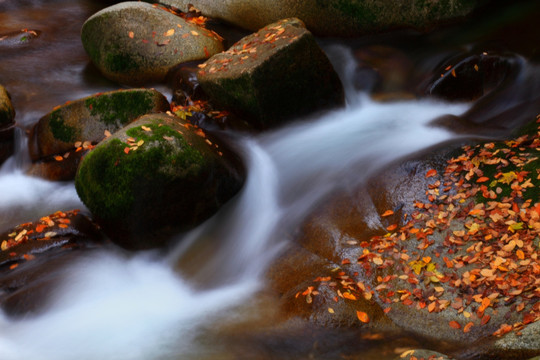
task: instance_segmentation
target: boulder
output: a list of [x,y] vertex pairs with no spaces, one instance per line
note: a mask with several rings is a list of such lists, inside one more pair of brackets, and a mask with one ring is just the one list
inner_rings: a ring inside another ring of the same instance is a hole
[[[320,259],[319,271],[310,270],[311,282],[302,268],[292,269],[290,277],[297,277],[304,289],[297,297],[287,298],[285,308],[290,309],[310,295],[313,308],[295,314],[314,320],[320,311],[315,305],[332,296],[326,293],[329,287],[340,302],[355,301],[360,308],[368,299],[372,307],[381,307],[385,316],[376,321],[390,321],[405,333],[413,334],[434,349],[459,359],[479,358],[524,359],[540,354],[538,327],[540,316],[538,296],[540,213],[538,168],[540,120],[535,120],[512,140],[462,147],[450,146],[416,160],[408,160],[381,172],[355,193],[347,192],[320,207],[310,215],[296,243]],[[324,259],[336,265],[336,270],[328,275]],[[332,310],[351,312],[336,306]],[[324,285],[325,291],[318,290]]]
[[14,153],[14,125],[15,111],[12,105],[10,96],[4,87],[0,85],[0,165]]
[[519,65],[519,60],[514,56],[506,56],[484,53],[465,56],[462,55],[448,60],[443,65],[428,86],[426,93],[433,96],[446,100],[457,101],[473,101],[494,90],[501,84],[518,73]]
[[[60,268],[73,258],[76,253],[82,253],[78,250],[89,250],[99,247],[103,244],[104,238],[97,226],[87,217],[76,210],[71,211],[60,211],[41,218],[40,220],[19,225],[0,235],[0,307],[10,316],[14,317],[37,313],[46,307],[47,301],[54,292],[55,286],[62,277]],[[51,276],[54,272],[57,276]]]
[[160,3],[174,6],[185,11],[191,3],[206,16],[221,19],[247,29],[255,30],[281,19],[295,16],[305,22],[308,29],[317,35],[330,36],[354,36],[397,28],[413,27],[422,30],[433,26],[447,23],[468,15],[477,5],[480,1],[452,0],[418,1],[414,0],[315,0],[301,1],[279,0],[229,0],[225,1],[203,0],[159,0]]
[[180,63],[207,58],[214,54],[222,51],[223,47],[219,38],[213,32],[189,22],[157,6],[139,2],[123,2],[104,9],[90,17],[83,25],[81,35],[83,46],[93,62],[105,77],[117,82],[130,85],[138,85],[150,82],[162,82],[169,70]]
[[279,21],[264,28],[257,32],[242,39],[225,52],[215,55],[202,65],[198,73],[200,84],[207,95],[216,103],[251,120],[253,124],[263,128],[279,124],[292,117],[305,115],[314,111],[344,105],[344,90],[339,78],[327,57],[317,44],[312,34],[306,30],[302,21],[293,18]]
[[143,249],[164,245],[172,232],[187,230],[196,226],[216,212],[220,207],[239,191],[244,181],[244,171],[235,155],[211,135],[179,118],[163,114],[143,116],[99,144],[81,162],[75,181],[75,185],[80,198],[113,241],[129,249]]
[[97,94],[56,107],[53,111],[41,118],[32,129],[29,141],[30,156],[34,163],[30,170],[30,174],[38,175],[53,180],[66,180],[73,179],[81,154],[103,139],[109,134],[113,133],[142,115],[158,112],[164,112],[169,110],[169,104],[165,97],[157,91],[152,89],[128,89]]
[[0,129],[11,126],[13,124],[15,116],[15,111],[13,107],[11,102],[11,98],[9,94],[4,87],[0,85]]

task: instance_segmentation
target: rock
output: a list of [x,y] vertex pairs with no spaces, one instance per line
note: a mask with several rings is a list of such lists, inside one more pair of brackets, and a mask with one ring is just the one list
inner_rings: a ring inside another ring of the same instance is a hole
[[518,60],[510,56],[490,55],[486,53],[481,54],[468,56],[462,59],[459,57],[446,61],[440,70],[428,86],[427,93],[434,96],[447,100],[458,101],[470,101],[475,100],[497,88],[502,83],[513,73],[515,73],[518,66]]
[[80,198],[113,241],[129,249],[143,249],[164,245],[171,233],[192,228],[211,216],[241,188],[244,178],[244,171],[234,154],[210,135],[179,118],[162,114],[143,116],[99,144],[82,161],[75,180],[75,185]]
[[466,16],[477,6],[478,1],[456,0],[417,1],[411,0],[374,0],[370,1],[356,0],[332,0],[322,1],[318,0],[302,1],[278,0],[258,0],[254,1],[238,0],[221,1],[205,0],[159,0],[160,3],[170,5],[185,11],[191,3],[206,16],[221,19],[247,29],[255,30],[281,19],[295,16],[305,22],[308,29],[317,35],[330,36],[354,36],[397,28],[416,28],[421,30],[456,20]]
[[14,125],[15,111],[12,105],[10,96],[4,87],[0,85],[0,165],[14,153]]
[[416,349],[404,351],[401,355],[397,356],[394,360],[429,360],[450,360],[455,359],[434,351],[423,349]]
[[28,44],[33,40],[37,38],[41,35],[41,31],[37,30],[26,29],[22,29],[18,31],[14,31],[7,33],[0,34],[0,49],[4,51],[4,50],[17,49],[24,45]]
[[[297,244],[313,254],[336,265],[339,269],[329,274],[323,264],[318,271],[311,271],[313,278],[302,285],[312,293],[323,284],[318,276],[322,276],[340,301],[350,301],[351,295],[341,298],[348,291],[360,304],[367,290],[374,305],[384,310],[387,319],[403,331],[431,344],[430,348],[460,359],[480,358],[523,359],[540,354],[538,331],[539,305],[537,300],[538,252],[540,217],[538,166],[539,120],[535,121],[511,141],[483,144],[461,148],[451,145],[415,160],[409,160],[390,167],[371,179],[366,187],[337,196],[310,215],[297,239]],[[318,313],[315,307],[305,316],[311,319]],[[318,296],[330,297],[322,291],[311,299],[315,305]],[[295,299],[289,298],[286,303],[294,303]],[[470,169],[471,178],[465,177]],[[336,307],[336,311],[347,311]]]
[[11,102],[11,98],[9,94],[4,87],[0,85],[0,129],[11,126],[13,124],[15,116],[15,111],[13,107]]
[[83,250],[96,248],[103,243],[103,235],[95,224],[84,215],[75,210],[73,211],[59,212],[43,217],[38,221],[22,224],[0,235],[0,306],[9,316],[20,316],[38,312],[46,306],[46,301],[52,293],[54,278],[50,277],[51,273],[56,272],[59,265],[63,264],[73,257],[74,250]]
[[29,143],[30,157],[35,163],[30,170],[30,174],[39,175],[52,180],[66,180],[73,179],[81,150],[85,151],[106,137],[105,132],[113,133],[142,115],[157,112],[164,112],[169,110],[169,105],[165,97],[157,91],[152,89],[130,89],[113,91],[94,95],[85,98],[70,102],[56,108],[50,113],[41,118],[31,131]]
[[181,63],[196,60],[204,59],[224,50],[221,42],[215,34],[201,27],[188,22],[181,18],[156,6],[139,2],[123,2],[104,9],[90,17],[83,25],[81,35],[83,46],[93,62],[107,78],[120,83],[132,85],[138,85],[150,82],[161,82],[171,68]]
[[314,111],[344,105],[344,92],[343,87],[329,60],[317,44],[313,36],[298,19],[286,19],[270,25],[253,34],[242,39],[225,52],[214,56],[202,65],[198,75],[200,84],[207,95],[217,104],[251,120],[253,124],[263,128],[278,124],[293,117],[302,116]]

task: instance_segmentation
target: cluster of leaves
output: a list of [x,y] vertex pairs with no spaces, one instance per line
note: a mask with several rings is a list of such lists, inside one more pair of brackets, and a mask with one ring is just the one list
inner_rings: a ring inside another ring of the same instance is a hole
[[[14,228],[12,232],[6,235],[6,238],[0,240],[0,250],[4,252],[9,252],[9,257],[15,257],[19,255],[13,248],[30,241],[49,241],[55,238],[58,234],[59,230],[68,228],[71,222],[70,218],[78,214],[80,210],[74,210],[66,212],[58,211],[51,215],[43,217],[38,221],[33,223],[27,223],[21,224]],[[28,254],[24,254],[24,260],[32,260],[35,256]],[[16,263],[10,266],[10,270],[15,268],[19,265]]]
[[203,64],[198,65],[200,69],[199,75],[212,74],[229,70],[229,68],[241,65],[246,61],[255,60],[259,57],[257,54],[279,46],[293,42],[298,35],[294,32],[286,29],[281,23],[275,25],[266,27],[258,32],[241,40],[224,52],[224,56],[215,57]]
[[[503,306],[521,319],[511,324],[504,323],[491,326],[494,335],[499,336],[513,330],[518,334],[527,325],[540,319],[540,242],[540,203],[538,195],[540,175],[538,156],[540,148],[540,118],[533,131],[514,140],[463,148],[463,154],[449,160],[443,175],[432,169],[424,174],[430,183],[426,191],[427,202],[416,201],[413,213],[404,215],[401,224],[395,223],[388,226],[386,234],[361,242],[362,252],[354,265],[348,258],[343,260],[342,265],[359,266],[363,274],[372,283],[355,282],[341,271],[337,277],[315,279],[334,287],[339,284],[350,294],[337,290],[338,297],[353,301],[362,296],[367,300],[374,298],[385,307],[387,314],[395,303],[434,313],[454,309],[459,316],[448,324],[452,328],[466,333],[489,323],[492,316],[497,315]],[[381,216],[395,219],[394,212],[388,209]],[[353,276],[358,277],[358,270]]]

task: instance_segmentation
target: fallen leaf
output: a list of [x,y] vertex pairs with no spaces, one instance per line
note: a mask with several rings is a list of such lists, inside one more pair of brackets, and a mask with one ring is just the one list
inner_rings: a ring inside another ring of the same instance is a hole
[[425,176],[425,178],[427,178],[435,176],[437,173],[438,172],[434,169],[432,169],[428,171],[427,172]]
[[360,321],[364,323],[368,323],[369,321],[369,317],[367,313],[361,311],[357,311],[357,316]]
[[169,29],[168,31],[163,34],[163,35],[169,37],[167,36],[171,36],[175,33],[175,29]]
[[391,210],[387,210],[380,216],[385,217],[390,216],[394,214],[395,213]]
[[456,321],[450,321],[449,324],[449,326],[455,329],[461,329],[461,325]]

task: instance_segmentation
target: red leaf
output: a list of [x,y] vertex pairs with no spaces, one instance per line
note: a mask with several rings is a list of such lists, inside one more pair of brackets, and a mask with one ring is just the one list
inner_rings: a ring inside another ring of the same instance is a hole
[[456,321],[450,321],[449,324],[449,326],[455,329],[461,329],[461,325]]
[[435,176],[437,173],[438,172],[434,169],[432,169],[428,171],[427,172],[425,176],[427,178]]

